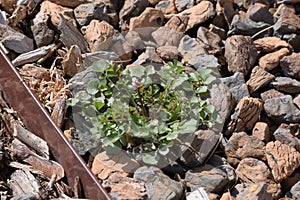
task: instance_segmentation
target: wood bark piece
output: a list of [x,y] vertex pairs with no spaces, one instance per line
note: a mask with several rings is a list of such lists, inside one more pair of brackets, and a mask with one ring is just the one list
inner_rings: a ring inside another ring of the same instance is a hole
[[82,53],[86,53],[90,51],[87,43],[84,37],[75,26],[67,21],[66,20],[62,14],[60,14],[61,20],[60,18],[60,22],[58,26],[58,30],[61,31],[60,39],[65,46],[69,49],[70,49],[72,45],[76,44],[80,49]]
[[56,102],[56,103],[51,114],[51,117],[55,123],[59,128],[63,128],[62,127],[64,121],[65,113],[66,103],[67,99],[66,96],[61,96]]
[[250,79],[246,82],[249,88],[249,92],[252,93],[259,89],[260,88],[267,84],[275,78],[275,76],[269,73],[260,67],[258,66],[257,66],[253,68]]
[[13,135],[21,141],[37,152],[42,156],[47,159],[49,159],[49,148],[46,141],[38,137],[34,134],[27,130],[21,126],[17,124],[15,124],[14,127],[14,131]]
[[73,77],[82,67],[82,58],[80,48],[76,45],[72,45],[70,49],[68,51],[66,55],[65,55],[61,64],[62,64],[62,66],[64,74],[70,77]]
[[59,5],[68,7],[73,8],[74,8],[83,3],[89,2],[86,0],[48,0],[54,3]]

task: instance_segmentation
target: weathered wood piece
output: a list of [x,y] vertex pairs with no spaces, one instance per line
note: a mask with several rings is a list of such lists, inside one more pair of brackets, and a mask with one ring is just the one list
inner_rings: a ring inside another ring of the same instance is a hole
[[80,48],[76,45],[72,45],[65,56],[64,57],[62,62],[62,66],[64,74],[68,76],[73,77],[82,67],[82,58]]
[[67,99],[66,96],[61,96],[56,102],[56,103],[51,114],[51,117],[57,126],[60,128],[62,127],[64,121],[62,120],[64,120],[66,104]]
[[47,159],[49,159],[49,148],[46,141],[37,136],[24,128],[21,126],[17,124],[15,124],[14,127],[14,131],[13,135],[21,141],[37,152],[42,156]]
[[248,85],[250,93],[252,93],[259,89],[260,88],[267,84],[275,78],[275,76],[269,73],[260,67],[259,66],[255,66],[257,67],[254,67],[251,73],[250,79],[245,83]]

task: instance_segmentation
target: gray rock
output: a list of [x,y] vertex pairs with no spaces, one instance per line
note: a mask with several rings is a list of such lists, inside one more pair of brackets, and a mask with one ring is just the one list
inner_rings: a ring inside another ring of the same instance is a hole
[[186,35],[180,40],[180,42],[178,48],[178,50],[180,54],[183,58],[183,62],[187,62],[194,57],[198,56],[196,55],[207,54],[207,52],[199,43],[195,38],[191,38],[190,36]]
[[224,55],[228,64],[228,70],[233,73],[238,72],[242,72],[244,76],[246,76],[254,66],[255,63],[257,58],[257,51],[253,42],[251,38],[247,36],[237,35],[228,38],[225,42],[225,53]]
[[284,41],[285,40],[293,47],[294,51],[295,52],[299,53],[300,51],[300,46],[298,45],[300,42],[300,35],[298,34],[292,33],[290,34],[285,34],[283,37]]
[[298,81],[294,79],[287,77],[276,77],[274,81],[270,83],[270,85],[276,88],[276,89],[285,93],[295,94],[299,94],[300,92],[300,81]]
[[287,76],[300,80],[300,53],[293,53],[292,55],[286,56],[280,60],[280,66],[285,76]]
[[289,8],[285,8],[287,9],[282,9],[282,10],[278,19],[274,25],[274,35],[281,35],[298,32],[300,28],[300,19],[293,11],[293,9]]
[[157,45],[158,47],[162,46],[171,45],[169,46],[174,46],[178,47],[181,40],[184,35],[183,33],[176,31],[166,27],[161,27],[156,30],[154,30],[151,34],[152,37],[154,41]]
[[299,181],[291,188],[290,192],[292,196],[293,199],[295,200],[299,200],[300,198],[300,181]]
[[87,68],[93,64],[94,62],[102,60],[110,60],[115,61],[119,60],[119,56],[114,52],[98,51],[95,52],[82,54],[83,62],[84,69],[85,68]]
[[176,10],[177,8],[178,12],[180,12],[188,8],[190,8],[194,6],[194,0],[175,0]]
[[85,3],[87,4],[82,4],[78,6],[74,9],[74,14],[76,19],[80,26],[84,26],[89,24],[92,19],[96,19],[100,21],[104,20],[108,21],[108,11],[104,3],[97,4],[95,3]]
[[255,22],[263,22],[268,24],[272,24],[274,23],[272,14],[269,11],[269,6],[260,3],[256,3],[251,5],[250,6],[247,11],[247,17]]
[[264,109],[269,117],[275,121],[279,123],[285,122],[290,123],[298,123],[300,120],[300,111],[293,103],[293,101],[292,96],[288,95],[284,95],[284,96],[277,97],[269,99],[266,100],[264,104]]
[[21,33],[15,33],[11,35],[9,35],[2,40],[3,43],[6,48],[12,50],[17,53],[25,53],[33,50],[34,48],[33,40]]
[[249,93],[247,85],[245,83],[243,74],[241,72],[237,72],[232,76],[224,78],[220,78],[220,79],[224,85],[225,84],[230,90],[230,91],[235,98],[235,102],[238,103],[242,98],[251,96],[249,94]]
[[299,110],[300,108],[300,94],[298,95],[293,99],[293,103],[298,107]]
[[121,22],[124,21],[128,20],[133,17],[137,16],[143,12],[149,4],[148,0],[126,0],[123,7],[122,8],[119,13],[119,17]]
[[178,200],[182,198],[183,193],[183,189],[181,184],[171,179],[167,176],[158,168],[154,167],[150,167],[144,166],[145,167],[138,168],[135,172],[133,177],[138,180],[143,181],[145,182],[146,192],[149,199],[174,200]]
[[286,128],[278,128],[273,134],[276,140],[280,141],[281,143],[289,145],[290,147],[294,147],[296,150],[300,151],[300,140],[292,134],[290,129]]
[[214,56],[210,54],[208,54],[204,53],[206,54],[195,55],[197,56],[193,57],[189,60],[188,59],[188,64],[194,67],[197,71],[204,68],[211,69],[212,71],[212,75],[214,75],[216,77],[220,78],[221,76],[219,72],[219,70],[221,66],[218,62],[218,59]]
[[269,89],[271,90],[268,90],[260,94],[261,98],[264,102],[268,99],[269,99],[273,98],[278,97],[286,95],[274,89]]
[[220,193],[224,191],[228,185],[229,181],[227,175],[227,173],[221,169],[208,164],[205,165],[191,170],[189,170],[186,174],[185,181],[187,182],[187,186],[191,188],[191,191],[194,191],[201,187],[203,187],[206,192],[208,193],[212,192],[213,193]]
[[237,14],[237,15],[234,16],[232,21],[231,24],[231,29],[228,33],[228,35],[244,35],[251,36],[264,29],[270,26],[269,24],[261,22],[255,22],[245,16]]
[[221,44],[222,46],[222,41],[219,35],[214,33],[210,31],[206,28],[204,27],[200,27],[197,32],[197,38],[202,44],[207,51],[212,54],[217,55],[215,54],[220,54],[222,53],[222,49]]
[[2,11],[0,8],[0,24],[6,25],[6,15],[7,15],[5,11]]
[[43,12],[39,12],[36,16],[33,21],[33,25],[31,27],[32,32],[36,43],[37,47],[40,47],[48,45],[53,42],[54,36],[54,31],[48,27],[48,20],[50,20],[50,16]]

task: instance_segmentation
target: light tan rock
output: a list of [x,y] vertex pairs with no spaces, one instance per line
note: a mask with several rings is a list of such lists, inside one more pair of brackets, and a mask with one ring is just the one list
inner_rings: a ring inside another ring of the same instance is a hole
[[178,60],[178,50],[176,46],[161,46],[163,47],[158,47],[156,50],[157,53],[162,59],[172,61],[175,59]]
[[257,67],[254,67],[251,73],[250,78],[246,83],[247,84],[249,88],[249,92],[252,93],[259,89],[267,84],[275,78],[275,76],[269,73],[260,67],[259,66],[255,66]]
[[281,59],[290,52],[289,49],[285,48],[283,48],[279,50],[272,53],[267,54],[259,59],[259,66],[263,68],[264,70],[269,71],[275,68],[279,65],[280,59]]
[[66,55],[65,55],[61,64],[62,64],[62,66],[64,74],[70,77],[73,77],[82,67],[82,58],[80,48],[76,45],[72,45],[70,49],[68,51]]
[[154,8],[148,7],[138,16],[130,19],[129,29],[132,30],[137,28],[148,27],[158,27],[162,26],[164,19],[164,15],[162,11]]
[[273,52],[278,50],[282,48],[290,48],[290,46],[286,41],[279,39],[281,38],[275,37],[266,37],[258,39],[253,42],[258,50],[263,50],[267,52]]
[[265,142],[268,142],[270,140],[270,136],[269,127],[267,123],[263,122],[257,122],[252,130],[252,136],[256,137],[261,140]]

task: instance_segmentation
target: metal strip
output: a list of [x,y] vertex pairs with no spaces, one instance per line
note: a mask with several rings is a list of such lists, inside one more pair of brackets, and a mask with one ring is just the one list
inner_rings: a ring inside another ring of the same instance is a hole
[[46,140],[53,155],[57,162],[58,162],[64,167],[67,177],[69,185],[74,189],[74,181],[76,176],[79,176],[83,186],[85,197],[91,199],[100,200],[111,199],[99,182],[86,165],[86,164],[67,139],[62,132],[55,124],[48,113],[34,95],[13,66],[0,47],[0,86],[4,94],[5,98],[13,109],[18,112],[16,113],[21,119],[28,130]]

